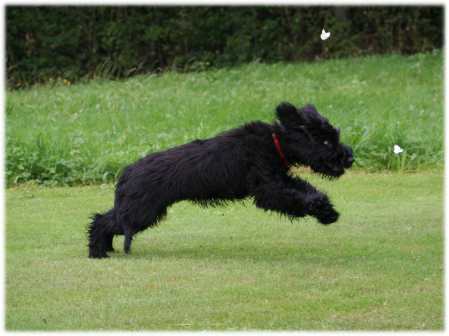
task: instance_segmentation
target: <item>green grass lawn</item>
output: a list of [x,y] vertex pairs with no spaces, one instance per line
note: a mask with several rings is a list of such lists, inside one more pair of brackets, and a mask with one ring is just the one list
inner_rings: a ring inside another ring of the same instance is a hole
[[27,185],[7,190],[6,305],[6,329],[11,330],[143,330],[253,329],[300,330],[415,330],[443,328],[443,177],[441,170],[412,174],[369,174],[353,172],[334,182],[323,181],[314,176],[306,176],[329,194],[341,214],[340,222],[326,227],[309,218],[292,222],[276,215],[257,210],[249,201],[225,207],[203,209],[186,202],[180,203],[170,208],[167,219],[158,228],[146,231],[136,238],[131,256],[122,254],[122,238],[116,241],[115,246],[119,251],[106,260],[91,260],[87,258],[85,229],[90,213],[110,208],[114,188],[110,185],[66,188],[45,188]]
[[[443,165],[443,53],[438,52],[408,56],[389,55],[289,64],[267,64],[253,63],[239,67],[182,74],[169,72],[159,75],[136,76],[125,81],[107,81],[97,80],[71,86],[43,86],[27,90],[6,92],[6,173],[9,186],[33,179],[48,184],[73,184],[112,181],[123,166],[148,153],[201,138],[211,137],[217,133],[253,120],[272,122],[276,105],[283,100],[299,105],[313,103],[324,116],[341,129],[342,140],[354,148],[357,166],[372,169],[415,170]],[[394,143],[400,145],[405,151],[400,162],[392,151]]]

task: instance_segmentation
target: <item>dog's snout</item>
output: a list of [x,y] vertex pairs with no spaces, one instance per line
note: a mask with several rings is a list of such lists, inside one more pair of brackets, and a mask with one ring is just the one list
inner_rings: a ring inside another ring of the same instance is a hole
[[345,157],[345,167],[347,168],[351,167],[354,161],[353,151],[352,151],[351,147],[344,145],[346,159]]

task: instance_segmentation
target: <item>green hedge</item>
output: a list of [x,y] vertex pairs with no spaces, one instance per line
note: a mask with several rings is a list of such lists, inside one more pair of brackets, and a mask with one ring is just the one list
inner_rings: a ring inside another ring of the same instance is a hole
[[[442,47],[443,7],[286,7],[278,6],[232,7],[77,7],[8,6],[6,10],[7,28],[7,71],[9,88],[16,88],[39,82],[45,82],[57,79],[76,80],[98,77],[121,78],[140,73],[157,72],[168,68],[180,71],[202,70],[208,67],[222,67],[258,60],[265,62],[292,61],[393,52],[404,53],[414,53]],[[324,43],[319,37],[323,26],[332,33],[331,38]]]

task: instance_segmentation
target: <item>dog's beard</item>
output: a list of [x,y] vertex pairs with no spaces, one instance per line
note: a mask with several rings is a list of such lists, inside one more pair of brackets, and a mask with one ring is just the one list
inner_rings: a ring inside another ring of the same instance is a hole
[[329,180],[333,180],[338,178],[344,174],[345,170],[341,167],[329,166],[321,164],[322,165],[311,165],[311,168],[313,172],[318,174],[322,177]]

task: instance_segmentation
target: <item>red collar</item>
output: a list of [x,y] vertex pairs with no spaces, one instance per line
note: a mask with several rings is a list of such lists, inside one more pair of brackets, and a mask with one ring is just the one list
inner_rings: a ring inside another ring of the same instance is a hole
[[281,160],[287,169],[289,166],[289,164],[287,160],[286,159],[281,147],[278,135],[277,134],[273,132],[272,135],[273,141],[277,151]]

